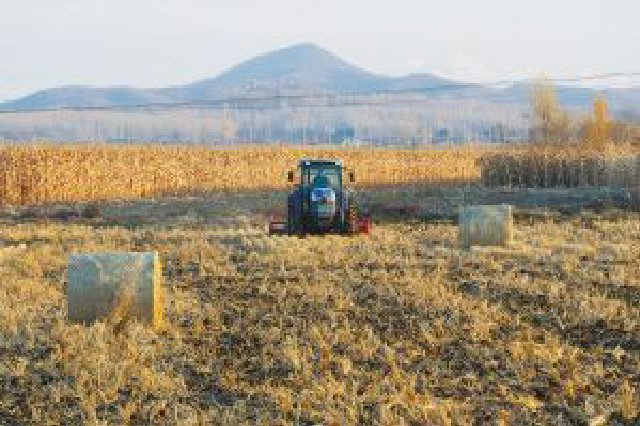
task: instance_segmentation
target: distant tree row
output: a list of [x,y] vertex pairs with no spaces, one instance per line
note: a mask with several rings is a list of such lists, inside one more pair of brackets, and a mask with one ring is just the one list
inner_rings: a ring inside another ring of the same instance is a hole
[[25,141],[34,140],[132,142],[141,140],[153,142],[178,142],[221,145],[242,142],[254,143],[282,141],[310,144],[324,144],[373,143],[415,146],[423,144],[459,143],[467,141],[522,141],[527,139],[531,121],[524,106],[466,100],[462,101],[418,99],[414,102],[389,102],[366,99],[361,105],[296,108],[285,105],[270,109],[248,109],[236,108],[232,105],[220,110],[190,109],[124,111],[70,111],[28,112],[0,114],[0,140]]
[[542,81],[535,85],[532,98],[533,122],[533,138],[535,142],[551,144],[580,143],[585,146],[601,149],[612,143],[618,143],[629,142],[633,139],[634,129],[630,123],[612,119],[609,114],[606,100],[602,97],[597,97],[593,102],[593,111],[589,114],[583,114],[571,113],[560,105],[557,98],[555,88],[549,83]]
[[219,109],[157,109],[124,111],[55,111],[8,113],[0,114],[0,140],[19,141],[37,140],[130,142],[134,141],[173,142],[220,145],[244,142],[251,143],[284,141],[305,144],[386,144],[416,147],[426,144],[454,144],[468,142],[526,142],[531,140],[550,144],[583,143],[602,148],[611,142],[624,142],[640,136],[627,122],[640,121],[633,111],[617,114],[618,120],[611,119],[605,99],[596,99],[591,113],[570,111],[560,105],[553,86],[542,81],[534,88],[531,111],[527,105],[492,102],[476,99],[455,100],[449,99],[431,99],[427,96],[365,97],[344,105],[290,105],[285,103],[269,108],[244,108],[231,104]]

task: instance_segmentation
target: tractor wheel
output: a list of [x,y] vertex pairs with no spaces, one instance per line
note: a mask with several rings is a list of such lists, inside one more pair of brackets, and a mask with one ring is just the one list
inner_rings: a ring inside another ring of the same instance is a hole
[[354,205],[350,204],[347,209],[346,219],[347,223],[347,234],[354,234],[358,233],[358,216],[356,207]]
[[295,212],[294,206],[292,204],[288,204],[287,213],[287,232],[290,236],[291,235],[295,234],[297,229],[296,225]]
[[299,194],[297,191],[289,195],[288,199],[287,208],[287,233],[290,235],[297,235],[302,231],[301,226],[301,213],[299,205]]

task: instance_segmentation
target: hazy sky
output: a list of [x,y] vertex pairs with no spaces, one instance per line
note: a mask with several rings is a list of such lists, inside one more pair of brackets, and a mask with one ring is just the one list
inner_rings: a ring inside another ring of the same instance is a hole
[[0,0],[0,100],[14,98],[38,89],[69,84],[156,86],[177,85],[212,76],[253,55],[300,42],[313,42],[362,67],[375,72],[392,75],[414,72],[430,72],[453,78],[475,81],[486,81],[533,76],[563,77],[605,72],[640,72],[640,2],[636,0],[440,0],[436,1],[402,0],[234,0],[230,1],[198,0]]

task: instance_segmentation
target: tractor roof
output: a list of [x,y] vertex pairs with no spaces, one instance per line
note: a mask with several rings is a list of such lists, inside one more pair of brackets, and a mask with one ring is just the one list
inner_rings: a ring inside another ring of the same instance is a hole
[[342,161],[337,159],[302,159],[299,163],[299,167],[307,167],[312,165],[325,166],[342,166]]

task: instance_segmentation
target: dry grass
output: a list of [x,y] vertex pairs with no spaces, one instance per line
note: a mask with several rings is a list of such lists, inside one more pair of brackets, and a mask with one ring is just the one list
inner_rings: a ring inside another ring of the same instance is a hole
[[[638,421],[640,366],[640,254],[638,217],[633,215],[610,220],[592,216],[587,228],[581,219],[515,226],[517,246],[507,249],[458,249],[455,225],[412,223],[379,223],[370,237],[291,238],[266,236],[259,217],[240,218],[225,205],[239,203],[237,194],[216,201],[234,220],[197,207],[197,201],[153,203],[154,224],[98,226],[93,222],[6,223],[0,226],[0,272],[0,423],[71,424],[378,424],[382,425],[555,424],[634,424]],[[66,253],[97,250],[157,250],[162,254],[167,291],[167,330],[157,333],[134,322],[123,324],[109,320],[90,327],[69,325],[64,322]],[[123,217],[141,214],[130,207],[119,207]]]
[[467,148],[440,150],[330,149],[315,148],[303,149],[292,147],[244,147],[240,149],[213,149],[173,146],[168,147],[136,145],[132,146],[82,145],[29,145],[25,146],[7,146],[0,149],[0,201],[10,204],[23,205],[60,201],[84,201],[118,199],[129,199],[214,190],[231,190],[236,191],[286,187],[286,171],[295,168],[299,159],[307,157],[341,158],[348,167],[355,169],[360,185],[392,185],[416,183],[429,184],[443,184],[477,180],[481,173],[475,161],[488,150],[481,148]]
[[599,186],[630,187],[637,182],[640,171],[636,148],[610,148],[605,151],[546,147],[531,149],[496,149],[474,146],[451,149],[345,149],[278,147],[244,147],[240,149],[210,149],[179,146],[37,145],[0,147],[0,203],[23,205],[62,202],[149,198],[161,196],[225,190],[236,191],[286,188],[286,171],[295,168],[298,160],[306,157],[339,158],[356,171],[359,186],[391,186],[406,185],[439,186],[466,183],[481,183],[489,187],[501,186],[522,187],[566,187]]
[[591,186],[631,187],[636,186],[640,175],[640,160],[637,149],[625,146],[619,147],[612,146],[604,150],[580,149],[574,146],[562,147],[541,145],[529,149],[507,150],[487,154],[480,160],[482,181],[485,186],[492,187],[499,186],[541,188],[563,187],[568,188]]

